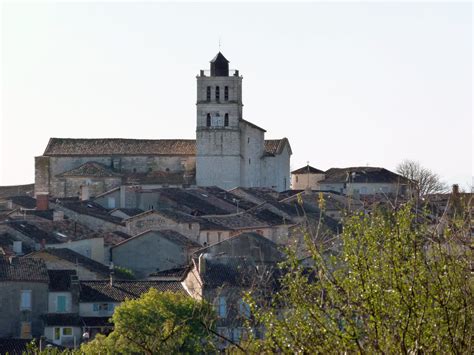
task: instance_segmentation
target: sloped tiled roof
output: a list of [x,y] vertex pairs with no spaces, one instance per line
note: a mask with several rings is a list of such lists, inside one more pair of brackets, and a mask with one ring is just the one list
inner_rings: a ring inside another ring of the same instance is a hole
[[170,230],[148,230],[123,241],[116,245],[111,248],[115,248],[127,243],[138,238],[143,237],[148,234],[154,234],[160,237],[164,238],[173,243],[180,245],[184,247],[191,247],[198,248],[202,246],[196,242],[195,242],[181,234],[177,232]]
[[73,264],[78,264],[83,267],[93,272],[97,273],[103,277],[108,277],[110,273],[109,267],[94,260],[86,257],[72,250],[65,248],[49,248],[28,254],[26,257],[30,259],[37,259],[39,254],[44,252],[57,257],[58,258],[68,261]]
[[176,281],[114,281],[112,286],[109,280],[102,280],[100,281],[81,281],[80,284],[81,287],[80,302],[122,302],[126,299],[134,299],[140,297],[143,293],[147,292],[151,287],[163,292],[167,291],[185,293],[184,289],[180,282]]
[[66,171],[56,176],[61,177],[121,177],[121,174],[116,173],[106,166],[102,164],[95,162],[88,162],[76,168]]
[[240,121],[252,127],[262,131],[265,132],[266,132],[266,130],[260,127],[253,123],[243,119],[240,120]]
[[332,168],[326,171],[326,178],[319,183],[342,183],[346,182],[359,183],[407,183],[407,179],[402,176],[383,168],[377,167],[349,167],[347,168]]
[[196,155],[196,147],[195,140],[177,139],[150,140],[146,139],[131,139],[109,138],[83,139],[61,138],[51,138],[44,153],[45,156],[83,156],[124,155]]
[[302,167],[291,172],[291,174],[306,174],[310,173],[315,174],[324,174],[325,172],[323,171],[308,165],[303,167]]
[[82,214],[88,215],[97,218],[102,219],[115,224],[123,225],[121,218],[113,216],[108,213],[111,212],[100,205],[91,201],[72,201],[70,202],[62,202],[62,206],[72,211]]
[[49,283],[49,278],[46,266],[43,260],[24,258],[20,258],[16,257],[10,260],[8,257],[0,256],[0,281],[17,281],[40,282]]
[[33,195],[34,188],[34,184],[26,184],[22,185],[16,185],[0,186],[0,198],[7,198],[12,196],[25,195]]
[[[89,139],[57,138],[50,138],[48,145],[43,154],[45,156],[100,156],[107,155],[107,156],[120,155],[196,155],[196,141],[192,139],[168,139],[158,140],[136,139],[103,138]],[[287,138],[279,139],[265,140],[264,145],[265,149],[265,153],[271,155],[280,154],[285,144],[289,144]]]
[[[277,139],[265,140],[264,145],[266,154],[272,155],[276,155],[281,154],[281,153],[287,143],[289,147],[289,142],[287,138],[283,138],[281,139]],[[291,152],[291,146],[290,148],[290,154]]]
[[148,276],[151,277],[162,280],[171,280],[182,281],[187,274],[191,267],[189,266],[184,266],[186,267],[182,267],[165,270],[153,272]]
[[27,196],[21,195],[19,196],[13,196],[9,198],[14,204],[20,206],[24,208],[32,209],[36,207],[36,199],[30,196]]

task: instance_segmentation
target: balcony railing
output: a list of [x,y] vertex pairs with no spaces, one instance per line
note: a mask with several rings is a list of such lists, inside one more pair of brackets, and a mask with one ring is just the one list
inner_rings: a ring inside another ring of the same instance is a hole
[[[199,76],[202,77],[211,77],[211,71],[209,70],[200,70]],[[228,76],[233,76],[238,77],[239,75],[239,70],[235,69],[229,69],[228,72]]]

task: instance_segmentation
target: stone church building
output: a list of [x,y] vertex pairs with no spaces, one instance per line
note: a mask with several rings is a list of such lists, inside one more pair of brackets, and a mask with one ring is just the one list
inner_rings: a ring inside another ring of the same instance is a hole
[[265,140],[265,130],[243,119],[242,106],[242,77],[237,70],[229,70],[229,61],[219,52],[210,63],[210,71],[201,70],[197,78],[197,103],[196,140],[182,139],[162,140],[122,139],[111,138],[103,139],[85,139],[51,138],[43,155],[35,158],[35,194],[48,194],[54,197],[73,197],[78,195],[82,187],[87,186],[87,192],[94,196],[121,185],[174,186],[217,186],[227,190],[236,187],[266,187],[281,191],[289,189],[290,179],[290,157],[292,153],[288,138]]

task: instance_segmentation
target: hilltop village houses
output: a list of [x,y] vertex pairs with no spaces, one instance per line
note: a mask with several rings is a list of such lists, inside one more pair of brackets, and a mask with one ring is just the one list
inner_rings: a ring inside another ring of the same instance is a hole
[[[219,318],[218,331],[228,339],[238,341],[243,335],[243,320],[249,311],[242,299],[243,291],[254,286],[255,272],[267,270],[267,275],[277,276],[277,265],[284,257],[282,246],[295,246],[301,259],[307,256],[302,233],[318,230],[320,240],[329,248],[342,229],[340,222],[344,211],[369,211],[373,203],[410,194],[410,181],[384,168],[370,167],[335,168],[324,171],[307,165],[290,173],[291,148],[288,138],[266,139],[264,129],[244,119],[242,107],[242,78],[238,70],[230,69],[228,60],[219,52],[210,63],[210,70],[201,70],[197,77],[196,139],[151,140],[51,138],[43,154],[35,158],[35,184],[30,186],[0,189],[0,352],[26,345],[25,339],[42,337],[52,346],[77,347],[82,341],[91,339],[98,333],[107,334],[114,330],[110,318],[117,306],[127,298],[136,298],[151,288],[181,293],[197,299],[205,299],[214,305]],[[322,198],[326,201],[324,211],[317,201]],[[266,286],[270,293],[275,284],[270,282]]]

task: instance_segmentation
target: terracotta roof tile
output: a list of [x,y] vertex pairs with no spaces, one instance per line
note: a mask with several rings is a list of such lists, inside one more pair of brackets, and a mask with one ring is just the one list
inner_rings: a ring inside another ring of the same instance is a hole
[[306,174],[310,173],[315,174],[324,174],[325,172],[323,171],[308,165],[303,167],[302,167],[291,172],[291,174]]
[[163,292],[167,291],[185,293],[184,289],[180,282],[176,281],[114,281],[113,285],[111,285],[109,280],[101,280],[99,281],[81,281],[80,284],[81,287],[80,302],[121,302],[128,298],[133,299],[140,297],[143,293],[147,292],[151,287]]
[[45,156],[82,156],[87,155],[91,156],[116,155],[196,155],[196,147],[195,140],[177,139],[150,140],[144,139],[97,138],[93,139],[52,138],[51,138],[44,153]]
[[0,256],[0,281],[21,281],[42,282],[49,283],[49,278],[46,266],[43,260],[32,259],[28,258],[17,258],[19,257],[9,258],[4,256]]

